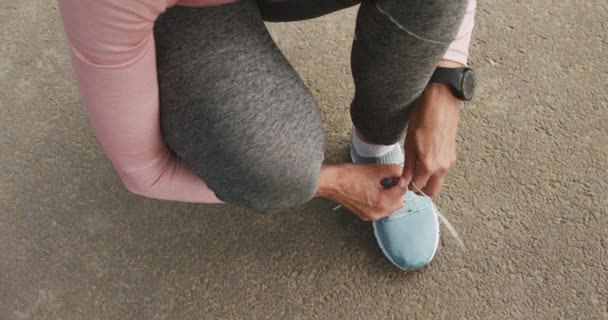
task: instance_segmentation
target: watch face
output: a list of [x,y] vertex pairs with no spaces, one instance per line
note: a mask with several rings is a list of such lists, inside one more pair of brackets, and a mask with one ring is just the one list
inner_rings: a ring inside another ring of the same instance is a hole
[[476,81],[474,73],[471,69],[466,69],[464,73],[463,72],[462,84],[463,96],[466,101],[468,101],[472,99],[474,95],[476,86]]

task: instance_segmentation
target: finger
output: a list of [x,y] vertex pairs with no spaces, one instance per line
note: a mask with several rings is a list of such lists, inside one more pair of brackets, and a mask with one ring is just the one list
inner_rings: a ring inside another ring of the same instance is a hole
[[390,165],[374,165],[382,170],[378,172],[380,180],[378,181],[378,185],[383,189],[390,189],[395,186],[399,185],[402,170],[401,166],[392,164]]
[[420,191],[424,189],[427,183],[431,176],[431,172],[423,165],[422,165],[420,161],[417,161],[416,165],[416,169],[413,175],[412,182],[412,186],[409,188],[412,190],[419,194],[420,194]]
[[385,211],[385,207],[381,209],[379,209],[377,208],[371,212],[368,213],[367,216],[369,219],[369,221],[375,221],[380,219],[390,214]]
[[404,149],[405,161],[402,173],[405,185],[409,186],[413,178],[416,166],[416,150],[412,147],[408,147],[407,143]]
[[438,195],[441,189],[445,179],[445,175],[435,175],[430,178],[425,186],[422,190],[426,195],[430,197],[434,197]]
[[383,213],[381,217],[387,216],[402,208],[404,201],[405,196],[406,188],[395,187],[389,190],[385,190],[383,193],[383,200],[382,200],[384,204]]
[[407,190],[407,185],[403,183],[405,179],[401,178],[400,178],[396,185],[390,189],[386,189],[382,190],[383,194],[384,197],[391,202],[395,202],[403,196],[404,196]]

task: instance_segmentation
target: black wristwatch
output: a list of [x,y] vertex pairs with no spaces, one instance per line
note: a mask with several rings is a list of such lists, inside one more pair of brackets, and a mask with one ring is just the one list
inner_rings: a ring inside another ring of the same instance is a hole
[[444,83],[449,85],[454,96],[463,101],[470,101],[474,96],[476,85],[476,79],[474,71],[472,69],[464,67],[457,68],[437,67],[430,80],[429,83]]

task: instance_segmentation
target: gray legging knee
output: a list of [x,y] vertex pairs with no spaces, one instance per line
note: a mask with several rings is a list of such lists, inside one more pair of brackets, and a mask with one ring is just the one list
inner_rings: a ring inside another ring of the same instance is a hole
[[[301,0],[267,1],[242,0],[234,4],[202,9],[176,7],[169,10],[158,19],[155,29],[161,110],[161,126],[165,141],[224,201],[264,212],[275,212],[308,201],[316,192],[323,156],[324,134],[317,105],[303,82],[273,42],[261,18],[277,21],[295,20],[314,17],[353,5],[355,0]],[[357,91],[350,111],[354,124],[366,137],[376,143],[391,144],[401,137],[407,122],[407,114],[426,85],[437,62],[455,36],[466,6],[466,0],[432,0],[424,1],[386,0],[364,2],[359,11],[356,34],[352,55],[352,67]],[[404,27],[421,36],[415,37],[404,31]],[[398,25],[392,20],[404,21]],[[420,37],[436,41],[423,41]]]

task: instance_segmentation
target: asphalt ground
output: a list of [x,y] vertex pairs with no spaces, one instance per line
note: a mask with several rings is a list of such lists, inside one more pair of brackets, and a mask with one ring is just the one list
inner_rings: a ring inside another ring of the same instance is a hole
[[[147,199],[126,193],[89,127],[71,77],[70,62],[54,1],[7,1],[0,2],[0,192],[0,319],[577,319],[608,319],[608,128],[608,7],[604,0],[581,1],[565,0],[512,1],[480,0],[470,62],[479,75],[478,97],[464,110],[458,140],[458,160],[436,202],[460,232],[467,247],[463,252],[445,231],[436,260],[421,272],[403,273],[391,266],[377,247],[370,226],[344,211],[330,215],[331,202],[318,199],[282,214],[266,216],[235,207],[188,204]],[[330,163],[346,162],[350,123],[348,107],[353,91],[349,59],[356,8],[311,21],[269,25],[274,38],[310,88],[320,105],[327,130],[327,158]]]

